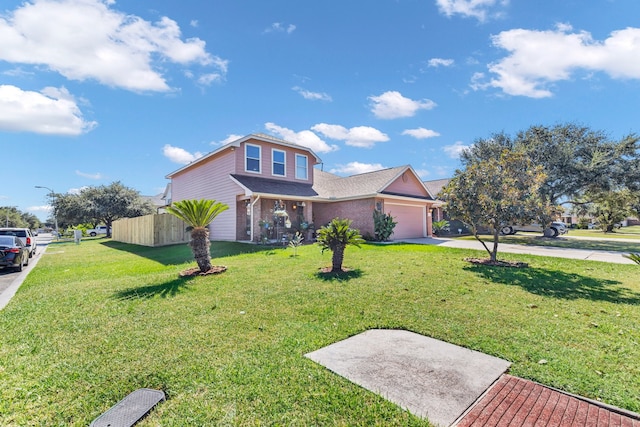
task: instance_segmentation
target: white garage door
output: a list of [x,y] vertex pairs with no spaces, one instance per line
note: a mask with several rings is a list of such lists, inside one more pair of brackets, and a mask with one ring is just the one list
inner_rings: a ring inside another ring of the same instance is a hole
[[391,237],[394,240],[412,238],[421,238],[426,236],[426,227],[425,208],[418,206],[401,205],[385,203],[385,211],[392,216],[397,224]]

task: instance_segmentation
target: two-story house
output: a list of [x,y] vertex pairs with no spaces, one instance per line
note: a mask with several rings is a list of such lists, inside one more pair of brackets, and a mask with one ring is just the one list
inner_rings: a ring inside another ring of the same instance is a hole
[[431,211],[441,203],[434,199],[411,166],[403,166],[346,177],[337,176],[314,167],[321,164],[321,160],[311,149],[263,134],[251,134],[221,147],[166,176],[170,181],[170,197],[172,201],[188,199],[214,199],[229,205],[229,209],[218,216],[211,226],[211,239],[216,240],[259,241],[263,239],[276,240],[299,231],[306,232],[310,226],[321,227],[336,217],[352,219],[354,227],[364,235],[374,236],[373,210],[378,210],[392,215],[397,223],[392,239],[417,238],[431,236]]

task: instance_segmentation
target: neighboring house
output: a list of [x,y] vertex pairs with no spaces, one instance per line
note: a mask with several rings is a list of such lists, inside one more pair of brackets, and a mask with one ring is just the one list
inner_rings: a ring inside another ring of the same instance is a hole
[[165,194],[166,194],[166,190],[165,189],[165,193],[160,193],[156,195],[152,196],[146,196],[142,195],[141,198],[143,201],[147,201],[150,202],[155,209],[157,213],[160,213],[166,205],[164,198]]
[[373,213],[375,209],[392,215],[397,223],[392,239],[431,237],[431,210],[440,206],[410,166],[403,166],[347,177],[341,177],[313,168],[321,163],[320,158],[308,148],[263,134],[252,134],[225,145],[166,176],[170,181],[164,196],[167,202],[188,199],[214,199],[229,205],[229,209],[218,216],[211,226],[211,239],[216,240],[244,240],[281,239],[297,231],[306,232],[314,226],[319,228],[337,217],[352,219],[352,227],[359,229],[363,235],[374,236]]
[[432,180],[423,182],[424,186],[426,187],[430,194],[432,194],[434,198],[440,202],[433,211],[433,221],[437,221],[445,219],[441,199],[437,198],[442,189],[450,182],[451,178],[446,178],[444,179]]

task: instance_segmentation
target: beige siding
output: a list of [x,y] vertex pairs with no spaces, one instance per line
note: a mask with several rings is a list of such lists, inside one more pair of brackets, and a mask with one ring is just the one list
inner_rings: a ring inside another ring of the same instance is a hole
[[228,205],[229,209],[218,216],[211,225],[211,240],[236,240],[236,211],[237,207],[236,198],[237,194],[244,194],[243,190],[230,179],[229,174],[234,172],[236,155],[237,150],[233,151],[230,150],[197,167],[186,170],[172,179],[172,201],[178,201],[188,199],[213,199]]
[[[239,148],[235,150],[236,155],[235,162],[235,173],[266,178],[308,183],[313,184],[313,166],[314,158],[309,152],[285,146],[254,140],[249,140],[242,143]],[[261,173],[249,172],[245,172],[245,144],[255,145],[261,147]],[[285,177],[272,175],[272,150],[275,149],[285,152]],[[306,155],[308,163],[308,180],[299,180],[295,178],[295,154]]]
[[402,176],[396,179],[395,181],[385,188],[385,191],[399,194],[425,197],[429,195],[428,194],[421,182],[417,179],[415,175],[409,171],[405,171]]

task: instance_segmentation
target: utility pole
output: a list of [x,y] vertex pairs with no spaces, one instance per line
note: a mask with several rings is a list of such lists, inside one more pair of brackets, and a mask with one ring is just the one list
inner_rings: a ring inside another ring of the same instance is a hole
[[[56,233],[56,239],[59,239],[59,232],[57,216],[55,207],[55,203],[53,203],[53,213],[55,225]],[[49,195],[50,195],[52,201],[55,201],[55,192],[51,189],[47,187],[43,186],[35,186],[35,188],[44,189],[46,189],[50,191]]]

